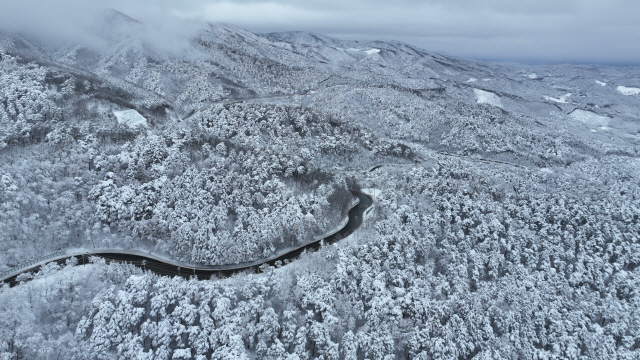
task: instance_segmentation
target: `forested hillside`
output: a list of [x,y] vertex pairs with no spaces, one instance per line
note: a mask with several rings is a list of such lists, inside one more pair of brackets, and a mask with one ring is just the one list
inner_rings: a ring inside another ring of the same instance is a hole
[[237,264],[262,259],[317,238],[342,224],[355,193],[364,189],[376,199],[361,228],[347,238],[282,266],[206,281],[161,277],[129,265],[107,263],[96,257],[88,264],[45,265],[37,274],[20,274],[20,286],[0,288],[0,359],[461,359],[640,358],[640,96],[630,89],[640,88],[640,69],[587,66],[528,66],[474,62],[426,52],[404,43],[343,41],[311,33],[254,34],[229,25],[211,24],[188,40],[187,50],[179,53],[159,49],[138,36],[143,24],[114,11],[104,20],[120,30],[104,37],[105,46],[94,48],[78,44],[54,46],[21,34],[0,34],[0,272],[16,271],[27,260],[53,252],[115,248],[139,250],[193,265]]

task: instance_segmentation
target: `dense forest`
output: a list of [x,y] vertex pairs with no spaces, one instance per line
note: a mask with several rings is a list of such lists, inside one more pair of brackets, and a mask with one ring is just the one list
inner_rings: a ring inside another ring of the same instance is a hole
[[[343,223],[355,193],[366,188],[376,200],[363,225],[349,237],[282,266],[203,281],[162,277],[127,264],[109,264],[95,256],[88,265],[47,263],[36,273],[22,273],[18,287],[0,287],[0,359],[547,359],[640,358],[640,132],[637,95],[623,95],[616,87],[640,84],[640,73],[637,68],[501,65],[468,61],[428,53],[402,43],[341,41],[307,33],[254,34],[226,25],[211,25],[190,41],[190,54],[164,54],[130,35],[99,51],[78,46],[52,49],[30,38],[3,34],[0,43],[0,272],[12,272],[34,257],[77,249],[136,249],[190,264],[225,265],[262,259],[330,232]],[[545,76],[532,82],[532,71]],[[562,97],[568,88],[577,95]]]

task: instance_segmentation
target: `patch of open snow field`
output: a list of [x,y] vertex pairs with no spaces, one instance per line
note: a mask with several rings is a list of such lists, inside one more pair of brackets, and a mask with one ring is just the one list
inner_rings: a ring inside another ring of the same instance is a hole
[[560,96],[560,98],[555,98],[547,96],[544,96],[544,99],[548,101],[551,101],[559,103],[568,103],[566,100],[566,99],[573,94],[570,93]]
[[136,128],[141,126],[146,127],[147,125],[147,120],[140,114],[136,110],[128,109],[130,110],[118,111],[114,111],[114,115],[115,115],[119,124],[123,124],[128,126],[131,128]]
[[474,89],[474,92],[477,98],[477,103],[482,104],[484,103],[499,107],[502,107],[501,101],[499,97],[495,94],[491,92],[481,90],[477,89]]
[[595,126],[605,126],[609,124],[609,118],[599,115],[593,112],[584,110],[576,109],[569,116],[574,120],[579,121],[585,124]]
[[632,95],[636,95],[640,94],[640,88],[633,87],[619,86],[618,85],[617,90],[624,95],[628,96]]

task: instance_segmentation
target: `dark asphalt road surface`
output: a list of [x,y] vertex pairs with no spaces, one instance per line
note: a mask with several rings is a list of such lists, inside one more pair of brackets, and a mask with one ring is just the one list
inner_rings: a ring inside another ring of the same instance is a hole
[[[295,259],[305,251],[309,252],[319,250],[323,241],[326,246],[332,244],[350,235],[362,224],[365,211],[373,204],[373,199],[368,195],[361,193],[357,195],[360,202],[348,212],[348,221],[345,226],[333,234],[291,250],[277,257],[249,265],[210,267],[185,267],[144,256],[119,252],[97,252],[58,258],[52,261],[64,266],[66,261],[74,256],[77,260],[78,265],[89,263],[90,257],[94,256],[104,258],[107,263],[128,263],[159,275],[168,276],[179,276],[188,279],[194,276],[201,280],[226,277],[242,272],[253,273],[260,273],[265,265],[273,266],[285,264]],[[25,273],[34,273],[39,272],[41,265],[25,269],[18,274],[2,280],[11,287],[18,285],[22,282],[15,280],[19,275]]]

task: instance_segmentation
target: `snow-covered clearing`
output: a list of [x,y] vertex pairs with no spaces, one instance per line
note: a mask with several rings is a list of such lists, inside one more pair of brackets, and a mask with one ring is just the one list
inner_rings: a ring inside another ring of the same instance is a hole
[[369,50],[364,51],[368,54],[371,55],[377,53],[381,52],[380,51],[380,49],[373,48]]
[[468,79],[470,80],[465,81],[465,83],[472,83],[477,82],[477,79],[472,77],[473,78]]
[[544,99],[548,101],[551,101],[559,103],[568,103],[566,100],[568,97],[572,95],[571,93],[567,93],[567,94],[560,96],[560,98],[555,98],[547,96],[544,96]]
[[528,75],[528,78],[534,80],[532,79],[537,79],[538,77],[539,76],[535,73],[532,73]]
[[602,86],[606,86],[607,84],[607,83],[596,80],[595,81],[596,83]]
[[114,111],[114,115],[115,115],[119,124],[123,124],[129,126],[130,128],[147,127],[147,120],[140,114],[135,110],[129,109],[131,110],[118,111]]
[[575,109],[569,116],[574,120],[579,121],[585,124],[595,126],[605,126],[609,124],[610,119],[606,117],[597,114],[590,111]]
[[501,101],[499,97],[495,94],[491,92],[481,90],[477,89],[474,89],[474,92],[477,98],[477,103],[481,104],[485,103],[491,105],[499,107],[502,107]]
[[365,194],[369,195],[375,198],[379,197],[382,192],[382,190],[374,188],[364,188],[360,190]]
[[628,95],[626,96],[632,95],[636,95],[640,94],[640,88],[633,87],[619,86],[618,85],[617,90],[624,95]]

